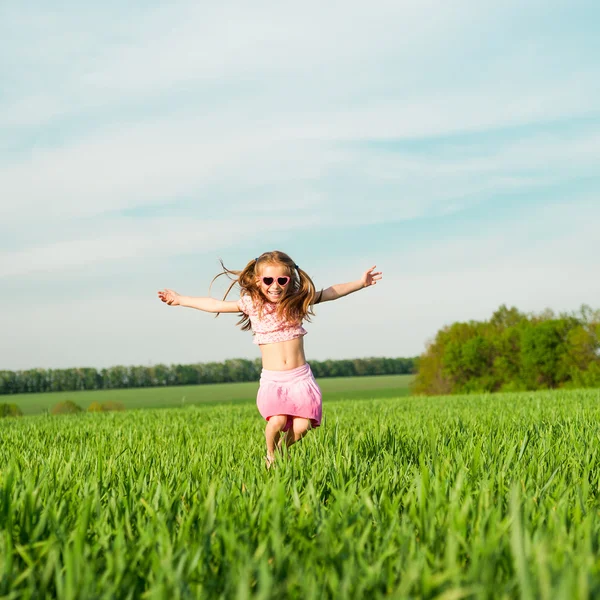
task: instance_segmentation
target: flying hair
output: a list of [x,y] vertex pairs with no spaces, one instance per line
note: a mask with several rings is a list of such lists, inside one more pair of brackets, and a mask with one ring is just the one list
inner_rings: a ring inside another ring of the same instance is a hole
[[[224,301],[235,285],[239,286],[241,295],[249,295],[261,314],[264,305],[268,302],[260,291],[257,280],[262,267],[268,265],[279,265],[284,267],[290,279],[289,283],[284,289],[283,296],[277,304],[277,315],[291,322],[310,321],[313,315],[312,306],[321,300],[322,291],[317,295],[313,281],[307,273],[299,267],[286,253],[279,251],[271,251],[264,253],[249,262],[241,271],[233,270],[226,268],[223,261],[219,259],[223,271],[214,277],[210,285],[211,287],[217,278],[224,275],[232,281],[225,293],[223,299]],[[244,331],[251,330],[250,316],[244,314],[238,323]]]

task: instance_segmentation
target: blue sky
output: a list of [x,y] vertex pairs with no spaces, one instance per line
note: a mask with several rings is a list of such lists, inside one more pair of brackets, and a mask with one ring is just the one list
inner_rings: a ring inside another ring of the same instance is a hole
[[381,285],[318,308],[306,340],[308,359],[419,355],[439,328],[456,320],[485,319],[503,302],[526,311],[572,311],[584,303],[600,308],[596,253],[600,236],[600,42],[594,28],[600,19],[600,8],[592,1],[346,2],[342,7],[309,1],[295,6],[234,2],[218,6],[182,0],[172,3],[14,3],[0,5],[0,369],[195,362],[259,356],[248,335],[235,329],[235,318],[166,307],[156,299],[156,290],[167,286],[188,295],[206,295],[220,257],[233,269],[269,248],[285,250],[323,286],[358,278],[373,263],[385,272]]

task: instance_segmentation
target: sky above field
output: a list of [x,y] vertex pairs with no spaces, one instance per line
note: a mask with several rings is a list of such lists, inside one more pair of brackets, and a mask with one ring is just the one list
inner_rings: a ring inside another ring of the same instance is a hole
[[600,309],[598,258],[600,211],[600,5],[594,1],[407,1],[267,3],[202,3],[183,0],[174,2],[16,2],[0,4],[0,369],[190,363],[260,355],[249,334],[235,328],[236,315],[214,315],[162,305],[155,293],[166,286],[186,295],[206,296],[220,256],[229,268],[240,268],[264,250],[286,250],[320,287],[356,279],[372,264],[385,272],[382,284],[318,308],[306,339],[307,356],[314,359],[418,355],[441,327],[457,320],[486,319],[503,303],[528,312],[577,310],[584,303]]

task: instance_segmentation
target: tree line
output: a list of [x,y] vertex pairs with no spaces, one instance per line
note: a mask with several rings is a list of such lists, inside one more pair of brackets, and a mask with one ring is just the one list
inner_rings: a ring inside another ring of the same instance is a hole
[[[97,390],[239,382],[254,381],[259,379],[262,367],[261,360],[233,359],[227,361],[181,365],[128,366],[116,366],[99,370],[95,368],[44,369],[33,369],[17,371],[0,370],[0,395],[60,391]],[[416,358],[373,358],[340,360],[310,361],[311,369],[317,378],[402,374],[414,373],[416,369]]]
[[557,315],[549,309],[539,314],[525,314],[515,308],[502,305],[488,321],[457,322],[440,330],[418,361],[419,366],[413,392],[423,394],[436,394],[532,390],[562,388],[600,387],[600,310],[594,310],[585,305],[574,313],[562,313]]

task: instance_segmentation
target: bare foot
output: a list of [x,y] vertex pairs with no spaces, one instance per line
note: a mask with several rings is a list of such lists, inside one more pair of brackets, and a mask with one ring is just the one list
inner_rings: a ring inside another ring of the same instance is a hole
[[267,455],[266,457],[265,455],[265,462],[267,470],[271,469],[271,467],[274,467],[275,462],[275,458],[276,457]]

